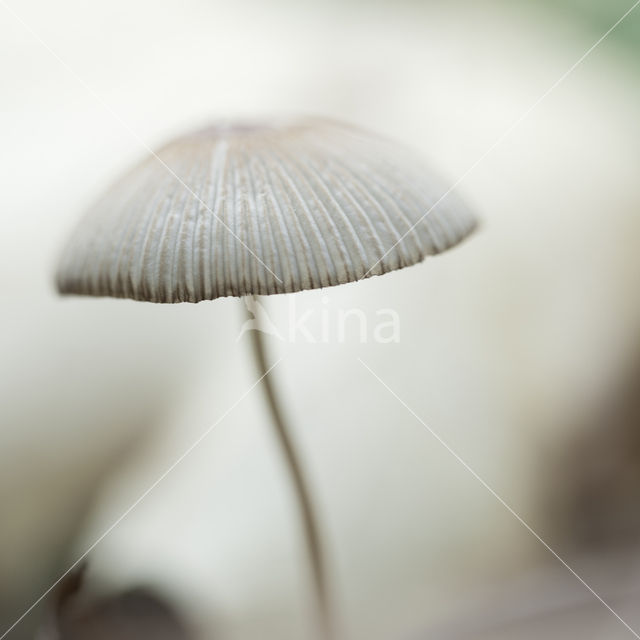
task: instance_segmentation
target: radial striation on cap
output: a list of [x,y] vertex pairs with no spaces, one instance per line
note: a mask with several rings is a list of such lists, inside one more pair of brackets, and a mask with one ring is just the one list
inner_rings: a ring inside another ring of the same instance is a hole
[[463,201],[453,192],[442,198],[448,189],[411,150],[353,127],[326,120],[306,119],[265,125],[214,126],[177,139],[143,161],[118,181],[82,219],[63,253],[57,275],[58,290],[64,294],[123,297],[155,302],[196,302],[224,296],[285,293],[346,283],[408,266],[456,245],[475,228],[475,219]]

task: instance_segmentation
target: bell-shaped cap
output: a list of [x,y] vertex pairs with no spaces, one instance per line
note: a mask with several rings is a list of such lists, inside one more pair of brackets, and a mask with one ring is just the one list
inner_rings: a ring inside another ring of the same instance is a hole
[[225,296],[284,293],[342,284],[412,265],[456,245],[474,229],[476,219],[455,193],[446,194],[446,188],[411,150],[351,126],[325,120],[307,119],[263,125],[216,125],[174,140],[124,175],[84,217],[64,250],[56,278],[60,293],[123,297],[156,302],[195,302]]

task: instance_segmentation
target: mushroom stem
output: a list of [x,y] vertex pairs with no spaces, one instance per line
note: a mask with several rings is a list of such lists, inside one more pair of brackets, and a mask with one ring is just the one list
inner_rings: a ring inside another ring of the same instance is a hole
[[[310,493],[308,481],[291,435],[291,429],[287,426],[279,400],[273,386],[271,373],[267,374],[268,369],[262,332],[259,325],[251,331],[253,353],[262,379],[262,385],[271,415],[275,432],[281,448],[294,490],[307,549],[308,558],[312,577],[319,629],[322,639],[333,638],[324,558],[317,518]],[[250,319],[259,323],[258,318],[249,312]]]

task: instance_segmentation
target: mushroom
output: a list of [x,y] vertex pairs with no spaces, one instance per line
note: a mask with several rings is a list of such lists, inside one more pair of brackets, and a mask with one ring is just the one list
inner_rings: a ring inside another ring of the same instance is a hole
[[[88,213],[76,229],[62,255],[57,275],[59,293],[119,297],[163,303],[196,302],[227,296],[252,296],[294,292],[356,281],[418,263],[461,242],[475,227],[475,219],[465,204],[439,182],[412,150],[355,127],[324,119],[306,118],[265,123],[218,124],[176,139],[126,173]],[[331,635],[331,614],[321,541],[309,489],[268,371],[261,332],[252,330],[254,352],[275,427],[295,487],[307,543],[321,628],[326,638]]]

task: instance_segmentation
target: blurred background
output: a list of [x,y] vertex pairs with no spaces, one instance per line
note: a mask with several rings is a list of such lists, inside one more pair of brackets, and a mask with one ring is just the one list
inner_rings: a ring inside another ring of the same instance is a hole
[[[72,638],[126,637],[112,616],[164,625],[167,638],[291,640],[310,637],[308,577],[293,498],[258,388],[238,402],[257,377],[246,338],[236,340],[244,311],[237,300],[170,306],[104,299],[59,299],[52,276],[61,246],[78,218],[118,174],[154,147],[180,133],[219,118],[314,113],[353,122],[416,147],[452,184],[633,5],[631,0],[523,0],[256,2],[135,0],[89,3],[72,0],[0,0],[0,230],[0,636],[93,543]],[[461,247],[417,266],[360,283],[294,296],[299,309],[395,309],[402,325],[398,344],[360,343],[357,334],[320,344],[269,340],[270,359],[284,358],[274,371],[296,433],[320,512],[341,639],[639,638],[611,612],[364,367],[359,357],[636,631],[640,630],[640,124],[640,13],[637,8],[467,176],[458,188],[482,218],[482,229]],[[5,636],[12,640],[46,636],[46,622],[73,589],[66,583]],[[275,323],[286,321],[290,299],[278,295],[265,301]],[[213,431],[140,502],[135,503],[212,424]],[[131,637],[166,637],[135,625]]]

